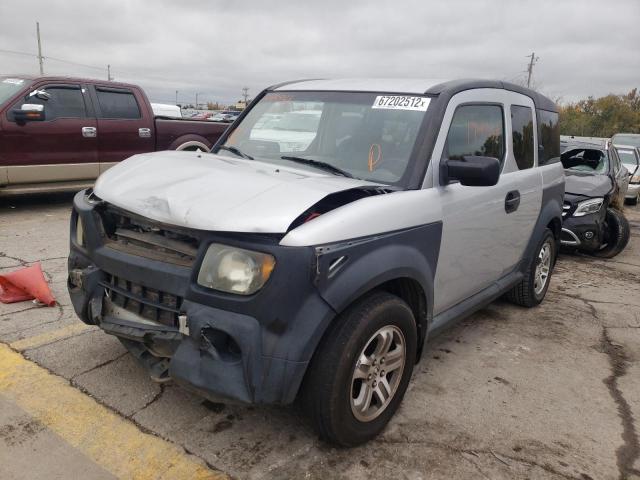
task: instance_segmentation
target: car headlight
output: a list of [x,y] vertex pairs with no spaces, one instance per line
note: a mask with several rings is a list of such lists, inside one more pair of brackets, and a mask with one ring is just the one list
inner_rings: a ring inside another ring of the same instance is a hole
[[211,244],[208,249],[200,268],[197,281],[199,285],[223,292],[244,295],[250,295],[262,288],[269,278],[275,266],[275,259],[272,255],[219,244]]
[[77,245],[84,247],[84,230],[82,218],[78,215],[77,218],[76,225],[75,238]]
[[579,202],[573,216],[578,217],[598,212],[603,204],[604,198],[595,198]]

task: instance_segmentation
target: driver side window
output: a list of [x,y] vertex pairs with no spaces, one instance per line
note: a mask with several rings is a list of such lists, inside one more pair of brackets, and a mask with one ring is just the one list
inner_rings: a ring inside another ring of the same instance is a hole
[[443,152],[443,159],[461,160],[465,156],[483,156],[497,158],[502,166],[505,154],[504,127],[504,118],[502,106],[494,105],[472,104],[474,105],[462,105],[456,108],[449,129]]
[[[35,95],[26,97],[15,104],[13,108],[18,109],[24,104],[35,104],[44,106],[45,116],[45,120],[48,121],[60,118],[85,118],[87,115],[83,95],[79,85],[57,85],[51,86],[38,87],[38,90],[45,91],[50,97],[45,99]],[[10,110],[9,115],[9,120],[14,121],[13,115]]]

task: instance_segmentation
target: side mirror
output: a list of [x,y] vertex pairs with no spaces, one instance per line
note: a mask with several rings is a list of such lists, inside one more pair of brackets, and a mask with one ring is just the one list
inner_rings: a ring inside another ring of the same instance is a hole
[[454,180],[458,180],[462,185],[469,186],[492,186],[497,184],[500,176],[500,163],[498,159],[492,157],[476,156],[464,156],[462,160],[447,159],[441,166],[441,182],[444,186]]
[[44,106],[39,104],[23,104],[20,109],[15,109],[12,111],[14,118],[17,123],[24,123],[30,121],[45,121],[45,115]]

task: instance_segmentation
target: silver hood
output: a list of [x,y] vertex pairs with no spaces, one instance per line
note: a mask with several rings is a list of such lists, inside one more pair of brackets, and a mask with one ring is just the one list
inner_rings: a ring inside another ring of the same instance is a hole
[[283,166],[252,160],[237,159],[207,153],[166,151],[136,155],[118,164],[101,175],[96,182],[94,190],[98,197],[120,208],[163,223],[210,231],[283,233],[300,214],[331,193],[364,186],[374,186],[378,184],[295,167]]

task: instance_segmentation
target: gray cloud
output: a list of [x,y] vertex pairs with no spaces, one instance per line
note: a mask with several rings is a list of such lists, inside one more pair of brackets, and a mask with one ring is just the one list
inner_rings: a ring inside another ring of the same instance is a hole
[[[227,101],[239,99],[243,85],[254,94],[267,85],[290,79],[316,77],[416,77],[448,79],[462,77],[495,78],[519,82],[525,78],[526,55],[534,51],[540,58],[534,70],[534,85],[548,95],[568,101],[591,95],[625,92],[640,85],[639,29],[640,3],[636,0],[609,2],[585,0],[495,0],[403,1],[326,0],[321,2],[288,1],[178,0],[85,2],[74,0],[32,0],[0,3],[0,49],[35,53],[35,20],[40,21],[43,37],[46,73],[67,74],[106,78],[106,64],[111,64],[115,79],[142,84],[153,101],[172,102],[178,89],[181,102],[193,101],[198,91],[201,99]],[[0,52],[0,72],[38,73],[36,58]],[[60,62],[55,58],[98,67],[94,69]]]

